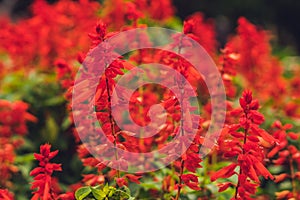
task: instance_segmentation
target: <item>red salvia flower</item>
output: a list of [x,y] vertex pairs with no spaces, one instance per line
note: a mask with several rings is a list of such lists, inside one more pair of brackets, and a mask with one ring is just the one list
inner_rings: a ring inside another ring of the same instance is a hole
[[[79,1],[75,2],[68,0],[64,1],[60,1],[50,5],[45,0],[35,0],[31,7],[31,11],[32,17],[20,20],[15,23],[10,23],[8,19],[0,18],[0,25],[2,29],[0,40],[0,47],[10,54],[9,55],[13,63],[11,69],[16,70],[22,70],[26,75],[30,68],[37,67],[44,70],[50,70],[57,58],[63,58],[68,61],[75,59],[79,49],[82,51],[87,51],[90,45],[89,38],[85,35],[92,30],[94,24],[97,19],[96,13],[100,6],[99,3],[90,1]],[[83,13],[82,8],[88,8]]]
[[[263,115],[258,112],[259,105],[257,100],[253,99],[251,91],[245,90],[239,100],[241,108],[231,111],[235,116],[239,116],[239,124],[226,125],[221,137],[223,141],[219,144],[225,158],[236,158],[236,161],[228,166],[223,168],[212,175],[211,180],[214,181],[220,178],[228,178],[234,175],[238,175],[238,180],[237,184],[227,182],[220,184],[220,191],[223,191],[229,187],[236,186],[236,192],[233,199],[251,199],[251,196],[255,194],[256,190],[260,183],[259,176],[262,176],[266,179],[275,179],[273,177],[264,165],[265,153],[265,148],[266,146],[270,147],[274,145],[277,140],[258,126],[264,121]],[[235,171],[239,166],[239,172]],[[242,129],[242,131],[238,130]]]
[[277,199],[290,199],[294,198],[297,199],[300,197],[300,193],[297,189],[297,182],[300,182],[300,151],[294,144],[290,144],[289,140],[293,141],[297,141],[300,137],[299,133],[297,134],[289,130],[293,128],[292,124],[287,124],[283,125],[280,121],[275,121],[273,125],[274,131],[273,136],[277,139],[279,144],[275,147],[267,154],[270,159],[272,159],[272,163],[275,165],[284,166],[285,170],[282,173],[275,175],[275,183],[279,183],[283,181],[290,180],[291,184],[291,190],[284,190],[276,193]]
[[157,0],[150,1],[144,0],[136,0],[134,1],[138,8],[147,13],[150,17],[150,18],[158,21],[162,21],[167,20],[172,17],[175,11],[175,10],[172,4],[172,1],[170,0],[161,1]]
[[219,58],[219,70],[222,76],[223,81],[225,86],[227,96],[233,98],[231,97],[235,97],[236,93],[236,90],[232,82],[233,76],[235,76],[237,74],[236,70],[238,62],[240,58],[239,54],[233,51],[235,50],[230,46],[229,42],[226,46],[221,52],[222,53]]
[[[246,18],[242,17],[238,19],[237,36],[232,38],[228,43],[232,48],[234,52],[238,53],[240,57],[239,61],[237,65],[237,72],[243,75],[246,79],[246,85],[247,87],[259,92],[257,95],[260,100],[266,100],[271,97],[276,98],[276,103],[280,103],[281,98],[286,95],[282,95],[286,90],[286,84],[284,79],[282,78],[283,68],[280,63],[276,57],[272,56],[271,46],[269,42],[270,38],[270,34],[266,31],[250,23]],[[256,81],[258,80],[264,80],[262,81]],[[265,84],[266,82],[271,84]]]
[[211,19],[207,20],[205,20],[203,14],[201,13],[196,13],[189,17],[184,21],[183,33],[187,35],[198,42],[199,42],[199,44],[203,46],[206,51],[212,55],[216,52],[217,43],[215,33],[214,24],[212,20]]
[[12,102],[5,100],[0,99],[0,104],[0,186],[9,188],[13,185],[10,181],[11,176],[18,171],[18,167],[14,165],[15,157],[15,151],[20,148],[23,143],[23,137],[27,132],[27,127],[26,123],[29,121],[35,122],[38,120],[34,116],[27,112],[29,106],[25,103],[20,101]]
[[32,200],[44,199],[43,200],[53,199],[56,195],[53,190],[53,180],[52,175],[54,171],[62,171],[61,164],[51,163],[50,160],[55,157],[58,153],[58,150],[52,152],[50,151],[51,145],[49,144],[45,144],[40,146],[40,154],[35,153],[34,155],[35,159],[39,161],[39,167],[37,167],[30,172],[30,176],[34,176],[34,181],[32,184],[31,189],[37,189],[34,193],[33,191],[34,197],[33,195]]

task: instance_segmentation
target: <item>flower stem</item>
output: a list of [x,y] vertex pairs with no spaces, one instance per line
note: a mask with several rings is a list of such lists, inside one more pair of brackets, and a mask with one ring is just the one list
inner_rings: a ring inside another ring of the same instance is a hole
[[[248,128],[246,128],[244,132],[243,146],[245,143],[246,145],[247,140]],[[237,199],[238,195],[238,190],[240,186],[240,184],[239,179],[236,187],[235,195],[235,199]],[[243,173],[241,166],[240,165],[239,175]],[[245,118],[248,119],[247,113],[245,113]],[[243,148],[242,150],[242,154],[245,154],[245,152]]]
[[[182,85],[181,80],[176,80],[176,82],[179,87],[181,96],[180,97],[181,116],[180,123],[180,135],[183,136],[184,136],[184,123],[183,102],[184,92],[184,87],[182,87]],[[177,196],[176,194],[175,200],[177,200],[179,199],[182,186],[182,178],[181,178],[183,174],[184,168],[184,161],[181,155],[180,159],[181,163],[180,167],[179,180],[177,191]],[[179,47],[178,52],[179,56],[180,55],[182,47],[182,38],[181,38]],[[180,61],[178,57],[177,60],[178,63]]]
[[180,173],[179,177],[179,181],[178,185],[177,194],[175,198],[175,200],[179,200],[181,190],[182,186],[182,181],[181,176],[183,175],[184,165],[184,160],[181,160]]
[[[108,97],[109,113],[109,119],[111,127],[112,134],[114,138],[114,153],[116,161],[118,161],[118,154],[117,150],[116,146],[117,148],[117,142],[116,144],[117,137],[115,133],[115,122],[114,122],[111,110],[111,98],[110,93],[109,82],[107,77],[105,77],[106,84],[106,88]],[[118,167],[117,172],[117,178],[120,178],[120,171]]]

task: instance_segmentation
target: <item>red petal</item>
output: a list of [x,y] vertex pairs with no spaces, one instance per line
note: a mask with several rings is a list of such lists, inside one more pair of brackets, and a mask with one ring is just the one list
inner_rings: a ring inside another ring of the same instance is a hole
[[43,160],[44,156],[40,154],[34,153],[34,156],[36,160],[41,161]]
[[38,167],[34,169],[30,172],[30,176],[35,176],[40,173],[43,173],[44,171],[42,167]]
[[256,126],[252,125],[251,128],[251,129],[255,134],[260,135],[263,139],[271,144],[275,144],[273,143],[278,142],[276,139],[264,130],[259,128]]
[[288,199],[288,196],[293,193],[289,192],[291,191],[285,190],[280,192],[275,192],[276,198],[277,199]]
[[218,192],[223,192],[224,191],[229,187],[233,186],[234,184],[230,182],[226,182],[224,183],[218,184],[219,189]]
[[44,190],[43,195],[43,200],[48,200],[50,198],[49,191],[49,183],[47,182],[46,181]]
[[139,179],[143,176],[138,176],[130,174],[126,174],[125,177],[129,179],[131,182],[136,182],[134,183],[140,184],[140,181],[137,179]]
[[282,174],[273,176],[275,177],[273,178],[275,179],[274,182],[277,183],[284,181],[285,179],[289,177],[289,175],[285,173]]
[[219,178],[228,178],[232,176],[234,173],[235,175],[235,171],[234,171],[237,166],[237,164],[235,163],[234,163],[230,164],[231,165],[225,167],[214,173],[211,177],[211,181],[214,181]]
[[253,142],[259,142],[259,139],[255,136],[250,136],[252,135],[249,136],[246,138]]
[[256,170],[257,171],[258,171],[260,175],[264,176],[265,179],[268,179],[269,178],[273,180],[275,178],[272,175],[260,161],[253,156],[251,156],[251,158],[253,161],[254,167]]
[[196,175],[190,174],[183,174],[181,177],[181,178],[185,183],[188,182],[192,181],[193,182],[198,182],[198,177]]
[[123,178],[116,178],[116,182],[119,187],[121,187],[125,185],[127,185],[127,181]]
[[296,134],[296,133],[291,132],[289,134],[288,132],[288,136],[292,139],[295,140],[299,140],[298,139],[300,136],[300,134]]
[[191,182],[187,182],[189,183],[185,183],[185,185],[194,190],[201,190],[200,186],[199,188],[199,183]]

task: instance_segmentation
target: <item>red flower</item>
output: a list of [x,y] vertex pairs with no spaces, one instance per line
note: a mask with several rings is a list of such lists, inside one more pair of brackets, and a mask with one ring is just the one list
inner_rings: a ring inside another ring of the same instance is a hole
[[131,174],[125,174],[124,176],[120,178],[116,178],[116,182],[119,187],[121,187],[125,185],[128,186],[128,181],[130,181],[138,184],[140,183],[139,178],[140,180],[141,176],[139,176]]
[[196,175],[190,174],[185,174],[181,175],[181,177],[182,181],[186,184],[185,185],[194,190],[200,190],[201,188],[199,187],[198,178]]
[[[272,54],[271,46],[269,42],[270,38],[270,35],[267,31],[263,30],[259,27],[257,27],[251,23],[242,16],[238,21],[237,36],[232,38],[227,45],[231,47],[233,51],[239,55],[239,59],[237,65],[237,72],[241,74],[245,77],[246,82],[246,86],[259,92],[257,94],[260,100],[266,100],[270,98],[276,98],[275,103],[280,103],[280,101],[285,95],[282,94],[286,91],[286,84],[284,79],[282,78],[283,68],[277,58],[275,58]],[[271,84],[264,84],[269,83]]]
[[137,6],[137,8],[141,10],[143,13],[147,13],[152,19],[160,21],[166,20],[172,17],[174,13],[174,8],[171,0],[166,0],[162,1],[156,0],[151,1],[143,0],[134,0],[134,2]]
[[14,198],[13,194],[12,194],[6,189],[0,189],[0,199],[3,200],[14,200]]
[[[276,121],[273,125],[274,131],[273,135],[278,141],[278,145],[271,150],[268,154],[268,156],[272,161],[275,165],[279,165],[283,166],[283,165],[289,168],[289,172],[282,173],[275,176],[275,183],[279,183],[283,181],[289,180],[291,181],[292,189],[291,191],[287,190],[282,191],[275,194],[278,199],[298,199],[300,195],[299,191],[295,188],[297,187],[296,182],[297,179],[300,180],[299,172],[300,168],[300,150],[295,146],[289,143],[288,139],[296,141],[299,137],[300,134],[297,134],[289,131],[293,126],[290,124],[283,125],[280,121]],[[298,166],[297,168],[294,166]]]
[[128,185],[128,182],[124,179],[126,178],[121,177],[123,178],[116,178],[116,182],[119,187],[126,186]]
[[22,101],[10,102],[6,100],[0,100],[0,186],[9,187],[13,184],[9,181],[12,174],[17,172],[18,168],[14,165],[15,157],[15,150],[19,148],[23,143],[23,138],[17,136],[24,136],[27,132],[27,128],[26,124],[29,120],[34,122],[38,120],[33,116],[27,112],[28,105]]
[[234,163],[230,164],[230,165],[223,168],[218,171],[211,176],[211,181],[214,181],[220,178],[228,178],[235,174],[235,170],[234,172],[235,169],[238,165]]
[[[258,127],[264,120],[264,116],[257,111],[259,107],[258,101],[253,99],[251,91],[247,90],[243,92],[243,94],[239,101],[241,108],[230,112],[239,117],[239,124],[228,125],[225,127],[221,137],[223,141],[220,144],[220,149],[222,149],[224,157],[235,158],[237,159],[237,163],[233,163],[228,166],[221,169],[212,175],[211,180],[214,181],[220,178],[228,178],[235,174],[239,175],[237,184],[231,184],[228,182],[221,184],[219,184],[221,192],[231,186],[236,186],[236,192],[233,199],[251,199],[250,196],[254,194],[260,182],[259,176],[262,176],[266,179],[274,179],[274,178],[264,165],[265,154],[264,149],[267,145],[269,147],[275,145],[276,139],[264,130]],[[239,166],[239,173],[235,170]]]
[[203,46],[205,50],[211,54],[214,54],[216,51],[217,41],[216,41],[214,25],[211,19],[209,20],[205,20],[203,14],[201,13],[196,13],[186,19],[184,22],[183,32],[193,39],[200,43],[199,44]]
[[57,155],[58,151],[59,150],[57,150],[53,152],[50,151],[51,145],[49,144],[45,144],[40,146],[40,154],[35,153],[34,156],[39,162],[39,167],[37,167],[30,172],[30,176],[34,176],[34,181],[32,184],[31,189],[37,189],[34,193],[33,191],[34,197],[33,195],[32,200],[36,200],[40,198],[44,200],[53,199],[54,196],[56,196],[55,192],[53,190],[53,182],[52,177],[51,177],[54,171],[61,171],[61,164],[52,163],[48,162]]

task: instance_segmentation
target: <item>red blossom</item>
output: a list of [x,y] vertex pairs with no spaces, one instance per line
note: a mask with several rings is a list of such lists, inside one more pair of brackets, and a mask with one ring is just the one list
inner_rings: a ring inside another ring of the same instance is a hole
[[198,42],[199,42],[199,44],[203,46],[205,50],[211,54],[214,54],[216,51],[217,42],[215,38],[215,31],[213,22],[211,19],[207,20],[206,21],[202,13],[196,13],[189,17],[184,21],[183,33],[188,35],[190,37]]
[[196,175],[190,174],[183,174],[181,177],[182,181],[186,184],[185,185],[194,190],[200,190],[201,188],[199,187],[198,178]]
[[24,103],[25,102],[19,101],[12,102],[5,100],[1,99],[0,102],[0,186],[8,187],[12,187],[12,183],[10,181],[11,176],[18,171],[18,167],[14,163],[16,155],[15,156],[15,151],[20,148],[23,144],[23,138],[19,136],[24,136],[27,132],[27,122],[31,121],[32,122],[36,122],[37,120],[34,116],[28,113],[28,104]]
[[222,183],[218,184],[219,189],[218,192],[222,192],[229,188],[230,187],[235,186],[233,183],[229,182],[224,182],[226,183]]
[[[132,137],[134,133],[122,130],[117,126],[111,112],[111,95],[116,83],[116,77],[123,75],[125,70],[133,68],[131,64],[120,57],[115,61],[106,67],[103,77],[99,77],[99,83],[95,96],[95,112],[107,138],[117,147],[132,152],[150,152],[154,146],[161,148],[173,137],[176,130],[176,123],[183,125],[180,138],[184,141],[182,146],[178,145],[168,152],[173,155],[183,150],[183,145],[190,139],[188,133],[195,129],[199,132],[188,149],[172,166],[177,171],[173,173],[178,176],[178,181],[172,176],[165,177],[163,188],[170,193],[172,189],[178,189],[176,199],[179,199],[181,189],[185,185],[194,190],[200,190],[197,176],[193,174],[200,166],[201,160],[199,149],[203,142],[202,129],[207,127],[210,123],[209,119],[198,119],[199,123],[188,123],[199,116],[190,116],[186,123],[179,120],[186,114],[178,112],[180,106],[187,106],[184,102],[179,102],[171,92],[156,87],[148,86],[132,95],[130,107],[131,114],[139,125],[147,125],[150,120],[149,116],[150,108],[155,102],[161,105],[169,112],[166,124],[160,133],[153,137],[145,139],[139,139]],[[232,110],[232,102],[227,102],[229,110],[227,120],[221,135],[219,144],[216,148],[225,159],[231,159],[232,163],[212,174],[211,180],[224,179],[237,175],[238,179],[237,183],[226,182],[218,184],[220,193],[230,187],[236,187],[236,193],[233,199],[250,199],[259,185],[261,176],[267,179],[274,179],[264,164],[266,149],[275,146],[267,155],[271,158],[277,156],[272,163],[279,165],[286,165],[291,160],[298,164],[300,160],[300,155],[298,149],[287,141],[286,136],[295,141],[299,138],[299,134],[291,132],[285,133],[290,127],[283,127],[278,122],[276,125],[280,133],[272,135],[259,127],[265,120],[263,115],[258,111],[259,105],[258,101],[253,99],[251,91],[245,90],[239,100],[240,108]],[[93,14],[99,6],[92,7],[91,12],[82,13],[80,8],[85,6],[94,5],[88,1],[79,1],[80,7],[68,1],[54,4],[53,8],[44,1],[36,1],[33,7],[33,20],[26,20],[17,23],[23,28],[32,29],[35,34],[24,34],[23,39],[18,39],[23,34],[22,29],[0,22],[5,27],[4,37],[0,37],[4,47],[10,52],[17,67],[31,65],[34,57],[41,60],[39,65],[46,68],[55,60],[57,76],[63,88],[67,90],[66,97],[70,101],[72,92],[75,67],[68,64],[77,52],[70,51],[81,46],[86,52],[89,48],[85,39],[81,38],[82,32],[86,32],[97,15]],[[233,76],[238,72],[243,74],[246,78],[248,86],[261,91],[258,95],[263,98],[280,97],[285,90],[285,82],[281,79],[282,69],[277,59],[271,56],[268,34],[253,25],[244,18],[239,18],[238,37],[233,38],[225,47],[219,59],[219,69],[226,88],[227,95],[231,98],[235,97],[236,90],[232,83]],[[104,11],[103,21],[99,21],[96,25],[94,33],[88,34],[92,40],[91,50],[106,39],[116,34],[108,30],[126,30],[136,27],[139,19],[145,16],[151,16],[156,20],[165,20],[172,16],[174,10],[169,0],[165,1],[149,1],[143,0],[127,2],[117,0],[106,3]],[[104,183],[107,179],[114,180],[118,186],[128,185],[129,181],[139,184],[141,176],[129,174],[121,174],[118,170],[110,169],[106,174],[102,174],[102,170],[107,168],[106,164],[111,163],[128,166],[128,162],[135,162],[127,158],[120,158],[112,161],[102,162],[93,157],[83,145],[78,145],[78,154],[84,166],[88,166],[97,169],[97,174],[84,174],[82,181],[88,185],[95,185]],[[50,144],[41,146],[40,154],[33,154],[38,161],[40,166],[31,171],[31,175],[35,177],[31,188],[36,189],[33,199],[48,199],[58,195],[54,190],[54,182],[51,176],[54,171],[60,171],[62,166],[48,161],[57,155],[58,151],[50,152]],[[140,50],[128,59],[139,64],[155,61],[167,64],[177,70],[191,82],[204,87],[204,81],[188,63],[168,52],[145,50]],[[183,32],[200,43],[212,55],[216,56],[217,43],[215,37],[213,22],[209,20],[205,20],[202,14],[197,13],[185,20]],[[10,136],[14,132],[20,135],[26,134],[26,126],[22,123],[15,127],[11,125],[20,119],[19,115],[14,114],[10,119],[6,117],[8,111],[4,110],[1,114],[0,134],[6,137]],[[5,141],[4,152],[0,152],[1,157],[13,164],[14,156],[10,146]],[[98,153],[111,155],[112,151],[95,138],[90,139],[92,145],[97,145]],[[24,46],[38,38],[47,38],[49,34],[54,35],[53,39],[37,41],[37,46],[26,49],[15,47]],[[77,103],[82,102],[93,95],[88,90],[72,100]],[[297,104],[292,104],[286,107],[286,112],[292,116],[296,116]],[[300,178],[299,172],[295,172],[293,176],[285,174],[276,176],[276,181],[280,181],[287,177]],[[284,191],[275,195],[279,198],[290,198],[293,194],[289,191]],[[57,197],[63,199],[74,199],[74,194],[68,193]],[[100,53],[104,66],[111,57]],[[174,83],[183,88],[183,81],[174,76]],[[77,87],[90,87],[88,80],[83,80]],[[18,41],[10,46],[2,39],[9,35],[8,41]],[[19,113],[24,105],[20,104],[14,108],[14,113]],[[26,114],[23,120],[36,120],[33,116]],[[265,81],[272,82],[276,90],[266,86]],[[298,84],[296,79],[291,86],[297,91]],[[84,54],[77,59],[81,64],[84,60]],[[66,58],[57,60],[56,57],[62,57],[70,50]],[[207,113],[211,112],[210,105],[206,105]],[[47,28],[43,23],[47,24],[58,29]],[[79,137],[74,129],[75,138],[79,141]],[[77,23],[79,28],[68,26]],[[75,31],[65,31],[64,26]],[[154,94],[157,90],[163,91],[158,95]],[[8,157],[1,155],[8,152]],[[51,19],[47,16],[58,16]],[[14,169],[12,164],[8,170]],[[149,42],[146,36],[143,40]],[[159,192],[151,190],[153,194]],[[36,53],[35,48],[41,51]],[[69,4],[73,5],[68,9]]]
[[[266,179],[274,179],[273,175],[268,170],[264,165],[265,154],[264,150],[265,146],[270,147],[274,146],[277,140],[267,132],[258,126],[264,121],[264,116],[258,112],[259,105],[257,100],[253,99],[252,92],[246,89],[239,100],[241,109],[237,109],[237,111],[230,112],[239,117],[239,124],[226,125],[222,133],[221,137],[223,141],[220,144],[220,148],[222,149],[224,157],[236,158],[238,163],[233,163],[228,166],[223,168],[216,172],[211,176],[211,180],[214,181],[220,178],[228,178],[236,174],[238,175],[238,180],[237,184],[231,184],[227,182],[219,185],[220,187],[220,191],[223,191],[229,187],[236,186],[236,192],[233,199],[251,199],[251,195],[255,194],[257,188],[260,183],[259,176],[263,176]],[[235,171],[237,167],[239,167],[239,171]]]
[[[266,100],[270,98],[276,99],[276,103],[280,103],[284,93],[286,92],[286,85],[285,81],[282,77],[283,73],[283,68],[277,58],[275,58],[272,54],[270,43],[270,36],[269,32],[265,31],[249,22],[246,18],[240,17],[238,20],[237,36],[231,38],[227,45],[230,46],[232,51],[239,55],[239,58],[236,69],[238,73],[242,74],[246,80],[246,87],[247,87],[259,92],[256,94],[259,98],[259,100]],[[272,88],[276,88],[275,90]],[[264,84],[269,83],[271,84]]]
[[54,192],[54,182],[52,177],[51,177],[54,171],[62,171],[61,164],[52,163],[48,162],[57,155],[58,151],[59,150],[57,150],[53,152],[50,151],[51,145],[49,144],[45,144],[40,146],[40,154],[35,153],[34,156],[39,162],[39,167],[37,167],[30,172],[30,176],[34,176],[34,180],[32,184],[31,189],[38,189],[32,193],[35,195],[33,195],[32,200],[36,200],[40,198],[44,200],[53,199],[53,197],[58,195]]
[[3,200],[14,200],[14,195],[11,193],[6,189],[0,189],[0,199]]
[[296,180],[300,180],[299,173],[300,167],[300,151],[297,147],[292,144],[290,144],[288,140],[297,140],[299,137],[299,133],[297,134],[290,131],[293,127],[291,124],[287,124],[283,125],[280,121],[275,121],[273,124],[274,131],[273,135],[278,141],[278,145],[271,150],[267,154],[270,159],[272,159],[272,163],[276,165],[280,165],[288,167],[289,173],[284,172],[280,174],[275,175],[275,182],[278,183],[283,181],[290,180],[291,181],[292,189],[291,191],[287,190],[284,190],[276,193],[276,197],[279,199],[291,198],[295,198],[297,199],[300,195],[296,188]]
[[214,181],[220,178],[228,178],[235,174],[235,170],[234,172],[235,169],[238,165],[234,163],[230,164],[230,165],[225,167],[214,173],[211,177],[211,181]]

